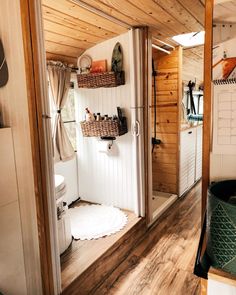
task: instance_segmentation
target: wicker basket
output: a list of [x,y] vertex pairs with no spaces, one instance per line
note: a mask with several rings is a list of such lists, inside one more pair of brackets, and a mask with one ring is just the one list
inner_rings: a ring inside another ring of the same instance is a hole
[[82,131],[84,137],[113,137],[120,136],[128,132],[126,118],[123,118],[124,120],[122,124],[120,121],[116,120],[91,121],[90,122],[84,121],[80,122]]
[[77,75],[78,87],[81,88],[91,88],[110,87],[114,87],[125,84],[125,75],[124,71],[120,72],[109,72],[99,73],[79,74]]

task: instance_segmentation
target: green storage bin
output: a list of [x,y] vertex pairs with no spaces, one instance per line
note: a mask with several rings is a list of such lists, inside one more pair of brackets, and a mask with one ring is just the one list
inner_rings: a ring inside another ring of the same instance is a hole
[[211,265],[216,268],[221,269],[232,274],[236,275],[236,180],[228,180],[226,181],[217,182],[210,186],[208,192],[207,221],[207,253],[211,261]]

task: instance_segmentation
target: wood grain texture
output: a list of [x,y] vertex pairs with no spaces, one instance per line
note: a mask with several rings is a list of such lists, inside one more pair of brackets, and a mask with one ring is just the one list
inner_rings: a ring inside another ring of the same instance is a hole
[[[48,22],[51,22],[50,32],[67,37],[70,29],[74,30],[74,35],[78,37],[84,34],[87,34],[86,40],[88,41],[86,49],[92,46],[91,43],[97,43],[111,38],[125,32],[127,28],[122,26],[107,18],[100,16],[99,11],[105,14],[123,22],[129,27],[148,26],[153,36],[173,44],[171,38],[175,35],[190,32],[203,30],[204,20],[204,5],[203,1],[197,0],[145,0],[147,1],[137,0],[133,1],[129,0],[83,0],[84,3],[90,5],[93,9],[98,10],[92,12],[79,6],[75,1],[63,0],[43,0],[43,16],[45,24],[45,29],[49,31]],[[77,38],[77,44],[71,45],[69,40],[61,42],[65,45],[82,48],[81,42],[81,38]],[[67,53],[62,55],[70,56],[70,48],[68,48]],[[59,24],[65,29],[58,30]],[[54,53],[46,47],[47,52]],[[54,41],[47,37],[47,41]]]
[[[62,288],[63,290],[86,270],[118,241],[125,234],[140,220],[135,214],[131,212],[126,210],[124,211],[128,218],[128,222],[124,229],[117,233],[107,237],[102,238],[95,240],[83,240],[85,241],[77,240],[73,240],[72,244],[68,250],[61,256],[61,266]],[[91,203],[83,201],[79,201],[72,207],[77,207],[86,205]]]
[[[106,294],[113,295],[120,295],[127,294],[132,295],[136,294],[143,295],[165,295],[169,294],[180,295],[187,294],[196,295],[200,295],[200,279],[196,277],[192,274],[195,257],[199,239],[200,231],[201,197],[201,186],[199,183],[195,188],[190,191],[186,197],[180,199],[169,209],[164,214],[158,221],[145,235],[140,243],[120,265],[92,294],[97,294],[102,295]],[[87,294],[82,292],[81,294]]]
[[[104,239],[111,240],[108,243],[101,240],[95,241],[91,241],[93,245],[90,250],[87,242],[85,247],[81,248],[85,252],[77,252],[66,264],[70,269],[69,273],[65,268],[62,274],[63,290],[62,294],[67,295],[90,294],[94,288],[96,288],[100,282],[104,280],[129,254],[131,250],[140,240],[146,230],[146,223],[144,219],[139,219],[137,218],[132,227],[127,230],[125,228],[122,232],[118,233],[118,239],[111,236]],[[88,255],[97,256],[96,260],[86,269],[79,275],[80,270],[77,259],[78,259],[78,255],[87,255],[82,259],[85,261]],[[102,247],[104,251],[101,251]]]
[[203,134],[203,156],[202,179],[202,223],[205,214],[207,198],[207,192],[209,184],[209,180],[210,176],[209,174],[210,168],[210,162],[211,140],[211,129],[212,107],[212,94],[211,90],[212,68],[212,42],[213,38],[212,34],[213,12],[214,0],[206,0],[206,9],[205,14],[206,12],[205,19],[206,20],[205,27],[205,36],[204,59],[204,111]]
[[[34,179],[35,205],[37,212],[37,223],[38,229],[37,233],[38,239],[38,243],[37,247],[39,252],[37,256],[40,265],[42,285],[28,292],[37,294],[37,292],[47,295],[55,293],[54,276],[51,237],[49,215],[49,208],[48,201],[54,193],[54,186],[49,193],[48,187],[48,183],[53,183],[53,179],[48,176],[53,175],[52,170],[52,154],[51,131],[46,135],[45,128],[46,123],[41,119],[46,107],[44,104],[44,99],[47,95],[46,72],[44,72],[45,52],[43,46],[43,33],[41,20],[39,16],[41,6],[39,1],[25,0],[21,0],[21,15],[24,49],[26,83],[27,87],[28,115],[24,117],[29,121],[30,130],[31,150],[31,154],[33,165],[33,171],[31,175]],[[27,176],[26,172],[25,161],[24,166],[24,171],[23,175]],[[33,240],[31,231],[31,236],[27,240]],[[27,224],[30,225],[29,219],[27,219]],[[33,199],[33,193],[29,196]],[[26,252],[30,253],[32,248]],[[26,146],[26,141],[22,144]],[[17,112],[20,113],[18,107]],[[27,210],[32,212],[32,209]],[[50,131],[50,127],[47,129]]]
[[232,1],[227,1],[224,3],[218,4],[214,6],[214,12],[213,19],[214,17],[214,22],[225,23],[235,23],[236,21],[236,5],[235,1],[231,0]]
[[208,274],[208,278],[212,280],[218,281],[228,285],[236,286],[236,276],[232,274],[224,272],[224,271],[217,269],[211,267]]
[[[162,142],[159,146],[155,146],[153,151],[152,162],[153,190],[161,191],[176,194],[178,194],[178,144],[179,124],[180,120],[179,118],[180,80],[182,84],[181,75],[181,60],[182,52],[181,48],[178,48],[169,55],[161,53],[157,51],[153,51],[153,56],[157,70],[156,85],[156,96],[157,94],[156,112],[157,116],[156,123],[157,138]],[[151,108],[152,120],[152,133],[154,137],[154,111],[155,109],[154,96],[153,92],[153,99]],[[160,168],[167,164],[171,165],[171,172],[168,172],[167,165],[164,170]]]

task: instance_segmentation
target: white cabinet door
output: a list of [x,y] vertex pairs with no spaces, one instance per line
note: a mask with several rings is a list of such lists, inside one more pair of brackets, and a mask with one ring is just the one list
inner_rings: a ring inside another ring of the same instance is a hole
[[194,184],[195,180],[195,163],[196,141],[196,128],[192,128],[187,130],[181,131],[180,138],[180,186],[179,190],[180,192],[180,196],[186,191]]
[[197,129],[196,132],[197,132],[196,137],[196,166],[195,177],[195,181],[199,180],[202,176],[202,135],[203,129],[202,125],[195,128]]
[[188,130],[187,135],[188,133],[186,145],[188,146],[188,155],[187,153],[188,161],[188,188],[189,188],[194,184],[195,180],[195,165],[196,147],[196,128],[195,128]]
[[180,197],[188,188],[188,159],[186,156],[186,155],[188,148],[185,143],[187,142],[187,132],[183,131],[182,131],[180,135],[180,169],[179,171],[180,175],[179,180],[180,178],[179,191],[180,191],[179,193]]

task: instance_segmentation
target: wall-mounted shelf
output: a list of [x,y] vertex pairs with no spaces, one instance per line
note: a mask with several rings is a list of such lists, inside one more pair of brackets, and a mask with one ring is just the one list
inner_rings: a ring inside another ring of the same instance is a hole
[[126,72],[123,71],[119,72],[111,72],[97,73],[79,74],[77,75],[78,87],[81,88],[99,88],[104,87],[108,88],[109,87],[115,87],[126,84],[125,83],[125,73]]
[[127,126],[127,122],[125,117],[123,117],[123,122],[116,120],[91,121],[87,122],[88,121],[84,121],[80,122],[82,131],[84,137],[115,137],[123,135],[128,132]]

